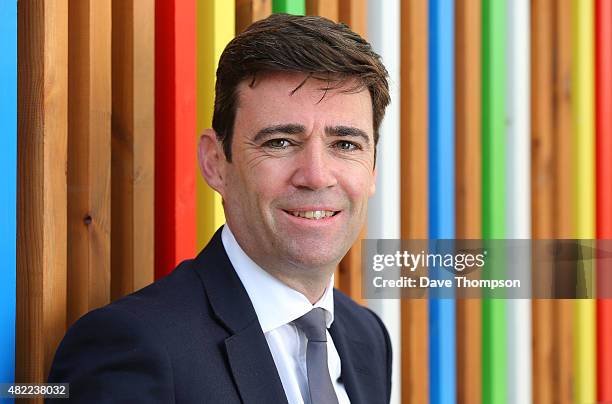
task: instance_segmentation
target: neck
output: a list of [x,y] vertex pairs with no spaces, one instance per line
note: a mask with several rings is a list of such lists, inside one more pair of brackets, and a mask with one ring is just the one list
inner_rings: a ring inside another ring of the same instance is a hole
[[327,273],[320,277],[303,279],[302,277],[290,276],[283,272],[265,270],[273,276],[288,286],[304,295],[309,301],[313,305],[320,300],[329,284],[332,272]]
[[[286,285],[302,294],[308,299],[311,304],[315,304],[323,295],[329,284],[332,275],[336,269],[340,259],[334,263],[328,263],[322,266],[310,265],[306,266],[302,263],[293,262],[288,260],[280,264],[259,253],[257,249],[249,250],[248,245],[241,244],[234,234],[234,239],[243,252],[261,268]],[[231,227],[227,226],[230,231]]]

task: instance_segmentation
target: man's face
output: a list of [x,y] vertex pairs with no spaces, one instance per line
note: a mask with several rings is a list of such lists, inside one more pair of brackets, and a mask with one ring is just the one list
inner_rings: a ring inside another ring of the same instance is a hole
[[276,73],[259,77],[253,87],[243,82],[239,87],[239,98],[232,144],[232,163],[220,159],[222,178],[218,191],[223,195],[226,219],[242,248],[263,268],[274,270],[309,269],[329,269],[336,265],[357,238],[366,216],[368,198],[373,194],[375,187],[373,127],[371,98],[367,89],[359,92],[348,93],[337,90],[322,90],[326,83],[312,78],[292,94],[307,76],[297,73]]

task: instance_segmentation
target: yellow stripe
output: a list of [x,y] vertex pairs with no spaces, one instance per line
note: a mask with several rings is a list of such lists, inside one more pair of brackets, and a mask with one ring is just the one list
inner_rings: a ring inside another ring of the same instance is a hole
[[[572,0],[573,18],[572,24],[573,28],[572,44],[573,50],[572,70],[573,78],[573,101],[572,106],[574,158],[575,167],[574,188],[574,204],[575,238],[591,239],[595,237],[595,221],[594,116],[594,43],[593,33],[594,15],[593,0]],[[575,301],[575,336],[574,341],[575,385],[575,402],[579,404],[596,402],[595,327],[595,300],[585,300]],[[586,279],[588,286],[594,285],[594,279]],[[593,273],[594,268],[589,268],[585,265],[586,273]]]
[[[213,110],[215,74],[219,58],[227,43],[234,37],[235,29],[235,2],[224,0],[197,0],[197,138],[207,128],[211,127]],[[197,191],[197,248],[201,249],[210,239],[218,227],[222,225],[225,221],[220,195],[209,187],[198,172],[196,183]]]

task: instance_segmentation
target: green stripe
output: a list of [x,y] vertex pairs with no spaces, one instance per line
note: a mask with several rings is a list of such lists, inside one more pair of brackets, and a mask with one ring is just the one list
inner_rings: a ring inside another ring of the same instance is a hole
[[297,15],[305,15],[305,0],[273,0],[272,9],[273,13],[285,13]]
[[[505,122],[506,118],[505,101],[506,71],[505,49],[506,25],[505,17],[506,0],[483,0],[482,7],[483,26],[482,35],[482,150],[483,154],[482,179],[483,224],[482,233],[484,239],[503,239],[506,235],[505,210],[505,145],[506,135]],[[495,300],[483,299],[482,309],[483,333],[482,402],[493,404],[505,404],[507,400],[507,374],[506,309],[504,300]],[[496,262],[504,262],[505,258],[497,256]]]

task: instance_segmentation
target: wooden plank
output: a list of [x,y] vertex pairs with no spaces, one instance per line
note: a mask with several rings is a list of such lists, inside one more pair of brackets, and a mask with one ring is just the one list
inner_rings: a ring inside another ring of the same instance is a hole
[[571,152],[572,106],[572,65],[574,57],[572,50],[572,7],[571,0],[558,0],[553,3],[554,16],[553,49],[555,50],[553,62],[554,66],[554,124],[553,131],[556,135],[554,140],[555,146],[555,166],[557,170],[554,195],[560,195],[555,200],[554,220],[555,238],[571,238],[575,232],[571,212],[573,212],[573,205],[572,201],[574,192],[572,182],[566,180],[572,176],[562,176],[573,173]]
[[193,137],[188,135],[196,133],[196,55],[195,0],[156,0],[155,8],[155,183],[155,277],[158,278],[172,271],[181,260],[194,257],[196,250],[196,143]]
[[306,15],[312,15],[321,16],[329,19],[334,21],[338,21],[339,15],[339,0],[306,0]]
[[[346,294],[359,303],[364,304],[361,286],[362,279],[361,272],[361,242],[366,236],[367,232],[364,225],[359,237],[339,264],[337,272],[336,285]],[[365,1],[361,0],[339,0],[339,20],[347,25],[355,32],[363,36],[367,26],[366,11],[367,5]]]
[[[612,74],[612,8],[612,1],[606,0],[597,0],[595,5],[596,65],[595,77],[596,99],[596,173],[597,189],[596,201],[597,239],[612,239],[612,187],[611,183],[612,173]],[[602,402],[612,402],[612,369],[612,300],[608,294],[605,299],[597,299],[597,401]],[[597,284],[602,290],[604,285],[612,285],[612,267],[608,264],[599,263],[597,270]],[[601,289],[598,296],[602,296]]]
[[[572,43],[571,0],[560,0],[553,3],[554,16],[553,47],[555,51],[553,62],[554,92],[553,109],[554,165],[555,175],[553,196],[554,238],[567,239],[574,237],[573,206],[574,183],[567,180],[572,177],[574,171],[572,159],[572,92],[571,88],[572,76]],[[553,341],[552,351],[553,385],[549,388],[553,389],[553,403],[574,404],[573,325],[573,301],[561,299],[553,302],[553,324],[552,331],[555,337]]]
[[[196,44],[197,52],[197,95],[196,100],[197,110],[196,142],[203,130],[212,126],[215,74],[219,58],[227,43],[234,37],[235,9],[233,1],[219,0],[197,0],[197,39]],[[197,249],[203,248],[208,242],[214,233],[225,221],[220,195],[211,189],[205,182],[199,173],[196,177],[197,201]]]
[[[455,137],[454,82],[454,2],[450,0],[430,0],[429,7],[429,148],[429,239],[455,239]],[[454,299],[441,299],[432,295],[433,290],[429,290],[429,317],[430,403],[435,404],[450,404],[456,402],[456,330],[455,303]],[[428,272],[431,277],[445,276],[447,271],[438,271]]]
[[[506,0],[484,0],[482,9],[483,23],[482,91],[483,113],[482,139],[483,163],[483,226],[482,233],[484,239],[502,239],[506,236],[505,203],[506,176],[505,147],[506,143],[505,118],[506,63],[505,56],[506,28],[505,14],[506,10]],[[483,331],[483,402],[494,404],[506,403],[507,398],[507,345],[506,308],[505,301],[500,299],[482,299]]]
[[68,74],[70,78],[68,101],[68,164],[67,169],[68,191],[68,237],[67,322],[68,326],[90,310],[107,304],[110,300],[110,181],[111,140],[110,131],[111,105],[111,0],[69,1],[69,51]]
[[[464,0],[456,0],[456,36],[455,40],[456,52],[455,66],[456,72],[456,92],[455,96],[456,130],[456,234],[458,239],[481,239],[481,158],[481,61],[480,51],[481,31],[481,6],[479,2]],[[482,333],[481,305],[479,299],[461,299],[456,301],[457,329],[457,403],[478,404],[482,403],[482,378],[472,376],[481,374],[482,364],[481,340]]]
[[[553,159],[553,38],[554,8],[551,0],[539,0],[531,3],[531,104],[532,108],[531,137],[532,146],[531,153],[531,182],[532,238],[537,239],[553,239],[553,198],[555,181]],[[553,328],[553,301],[546,299],[534,299],[532,303],[533,347],[533,401],[537,403],[552,404],[554,395],[553,343],[555,338]],[[552,284],[552,268],[544,268],[540,265],[534,267],[534,277],[542,284]]]
[[[591,239],[595,237],[595,199],[594,152],[595,141],[594,130],[594,91],[593,0],[572,0],[572,49],[575,56],[572,60],[572,69],[573,123],[572,132],[573,158],[575,163],[573,180],[575,188],[573,217],[576,225],[574,238]],[[574,402],[594,402],[596,398],[595,384],[596,380],[595,348],[596,344],[595,331],[595,301],[588,299],[576,299],[574,306],[574,361],[575,381]],[[588,274],[584,280],[586,287],[590,289],[592,280]],[[585,263],[586,274],[593,269],[589,264]]]
[[553,39],[554,9],[552,0],[539,0],[532,3],[531,18],[531,28],[532,42],[531,54],[532,62],[531,66],[532,86],[531,96],[532,114],[532,141],[533,145],[531,153],[532,159],[532,209],[533,213],[532,224],[532,233],[534,238],[540,238],[549,239],[553,238],[553,212],[550,208],[553,200],[553,172],[548,168],[552,166],[553,152],[553,88]]
[[18,172],[28,174],[18,176],[17,215],[17,319],[16,342],[16,382],[45,382],[54,353],[66,330],[66,291],[67,189],[66,167],[67,163],[68,33],[68,2],[64,1],[23,0],[18,2]]
[[272,13],[272,0],[236,0],[235,21],[235,33],[238,34],[242,32],[255,21],[265,18]]
[[[386,109],[384,119],[379,128],[380,138],[377,146],[376,177],[376,192],[368,202],[367,225],[368,239],[386,239],[397,240],[401,238],[400,191],[401,186],[400,177],[400,111],[399,106],[400,58],[400,21],[398,17],[400,12],[400,0],[388,0],[383,3],[370,3],[368,10],[369,41],[373,50],[379,54],[384,63],[388,73],[390,103]],[[393,361],[390,404],[400,404],[402,387],[401,380],[401,307],[398,299],[371,299],[367,302],[369,307],[377,313],[387,328],[393,348]]]
[[155,28],[155,0],[112,0],[112,113],[111,230],[111,298],[116,299],[143,287],[152,282],[154,277],[154,177],[155,118],[154,114],[155,62],[154,48]]
[[[400,59],[400,99],[401,167],[401,210],[401,236],[403,240],[428,238],[428,144],[427,140],[428,122],[428,1],[402,1],[400,8]],[[401,362],[402,404],[427,404],[429,400],[429,378],[422,375],[429,375],[428,303],[426,299],[401,299],[401,331],[402,339]]]
[[367,0],[339,0],[339,7],[338,11],[339,15],[339,21],[346,24],[355,32],[364,38],[367,38]]
[[0,60],[0,82],[2,83],[4,96],[0,98],[0,124],[5,132],[0,139],[0,168],[3,174],[0,182],[2,189],[0,196],[0,204],[3,208],[0,214],[0,254],[3,258],[4,268],[0,273],[0,304],[4,308],[0,312],[0,380],[6,383],[12,383],[15,379],[15,325],[16,297],[16,243],[15,236],[16,230],[17,152],[17,2],[2,3],[0,7],[0,51],[3,56]]
[[272,7],[273,13],[285,13],[297,15],[305,15],[305,4],[304,0],[273,0]]

